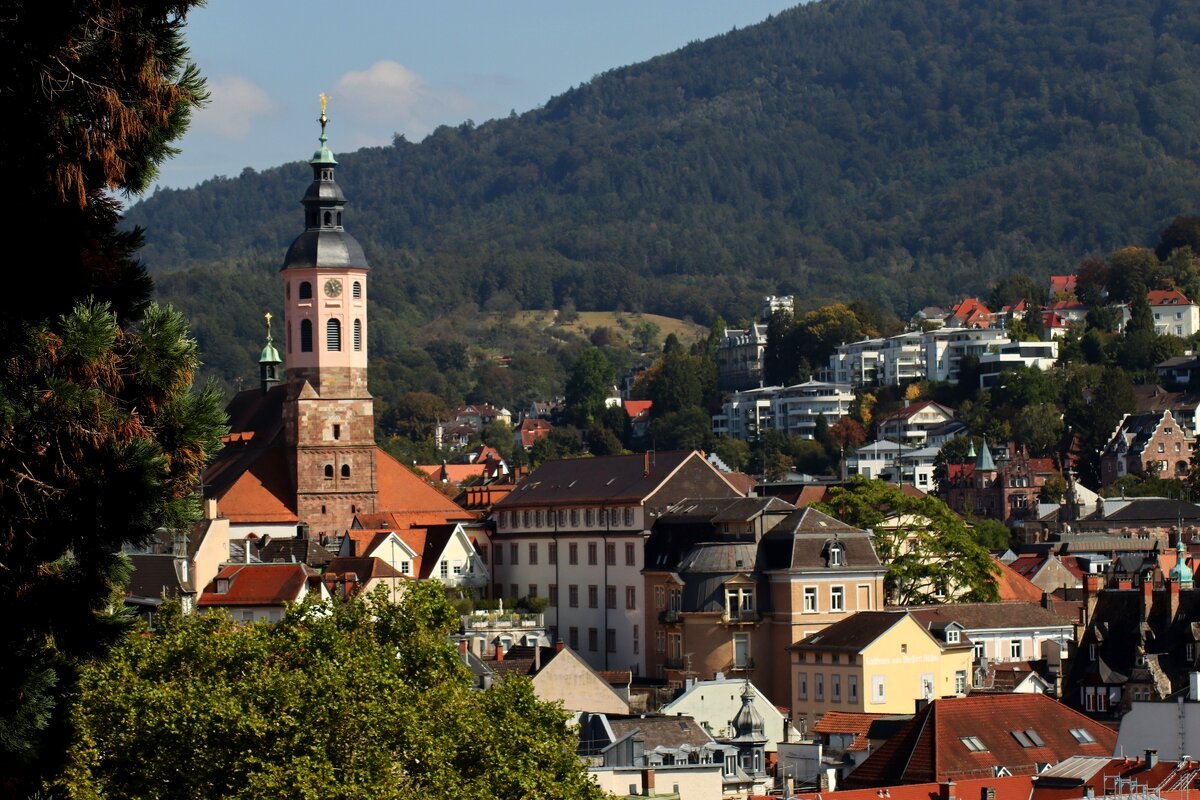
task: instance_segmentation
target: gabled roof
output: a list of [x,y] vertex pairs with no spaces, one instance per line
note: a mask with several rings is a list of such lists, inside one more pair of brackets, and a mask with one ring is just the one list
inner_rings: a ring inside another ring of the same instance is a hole
[[261,561],[267,563],[303,563],[318,569],[327,564],[334,556],[329,549],[314,539],[307,537],[303,538],[271,538],[258,548],[258,556]]
[[883,424],[887,422],[907,420],[926,409],[936,410],[949,420],[955,416],[953,410],[941,404],[931,400],[924,400],[898,409],[878,418],[877,423]]
[[692,718],[687,716],[646,715],[642,716],[624,717],[608,716],[609,725],[618,739],[636,730],[644,741],[645,750],[649,751],[658,747],[669,748],[678,748],[684,745],[699,747],[715,740]]
[[[548,460],[544,463],[494,507],[498,510],[534,506],[548,506],[571,503],[586,504],[641,504],[655,493],[691,459],[716,476],[721,475],[695,451],[673,451],[630,455]],[[721,478],[733,495],[734,488]]]
[[[845,781],[847,787],[879,786],[949,780],[976,775],[1004,766],[1012,775],[1035,774],[1038,764],[1055,763],[1075,755],[1108,756],[1116,743],[1116,732],[1042,694],[984,694],[958,698],[944,698],[931,701],[903,729],[861,764]],[[1093,741],[1081,744],[1070,731],[1083,728]],[[1019,731],[1031,745],[1026,747],[1013,732]],[[1027,735],[1031,729],[1037,737]]]
[[380,579],[392,579],[406,581],[410,578],[402,574],[381,558],[373,557],[334,557],[327,566],[323,576],[326,586],[331,588],[350,579],[359,586],[355,592],[360,592],[369,581]]
[[378,494],[378,508],[394,514],[440,514],[443,522],[453,519],[467,520],[474,517],[403,465],[391,455],[377,448],[376,459]]
[[813,732],[826,735],[853,735],[854,739],[850,745],[844,749],[850,751],[859,751],[869,749],[869,735],[873,721],[892,715],[833,711],[826,711],[812,728]]
[[1190,305],[1191,301],[1183,293],[1176,289],[1170,289],[1166,290],[1151,290],[1147,292],[1147,300],[1151,306],[1184,305]]
[[[857,570],[883,569],[871,541],[870,533],[847,524],[811,507],[806,507],[791,513],[762,538],[759,553],[759,568],[767,570],[804,570],[808,569]],[[831,564],[830,547],[836,542],[842,549],[841,566]]]
[[647,400],[626,400],[623,404],[625,411],[630,419],[636,419],[644,415],[648,415],[653,405],[653,401]]
[[891,611],[862,611],[838,621],[818,632],[811,634],[790,647],[797,650],[835,650],[856,653],[860,652],[910,615],[904,609]]
[[125,597],[156,601],[164,597],[178,597],[182,593],[189,593],[195,591],[190,582],[181,579],[176,556],[169,554],[156,554],[136,553],[128,556],[133,567],[133,571],[125,591]]
[[1021,601],[1036,603],[1041,600],[1043,590],[1034,584],[1023,574],[1009,565],[1004,563],[998,559],[993,558],[998,569],[997,576],[997,587],[1001,601]]
[[[267,564],[258,563],[227,565],[221,569],[199,598],[198,607],[251,606],[277,606],[298,600],[307,581],[318,579],[319,575],[314,569],[302,564]],[[229,591],[222,593],[216,591],[218,581],[229,580]]]
[[956,603],[931,606],[910,607],[908,611],[918,622],[928,629],[939,623],[956,622],[968,630],[1007,628],[1042,628],[1073,625],[1073,620],[1063,618],[1035,603],[1018,601],[1013,602],[979,603]]

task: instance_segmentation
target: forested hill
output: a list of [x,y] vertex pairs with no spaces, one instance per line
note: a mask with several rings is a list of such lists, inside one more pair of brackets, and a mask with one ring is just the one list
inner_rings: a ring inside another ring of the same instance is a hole
[[[346,223],[373,261],[374,319],[396,329],[463,304],[548,308],[571,298],[580,309],[638,309],[709,321],[717,311],[732,319],[751,313],[762,293],[795,292],[809,302],[861,297],[902,312],[983,287],[1004,272],[1070,269],[1082,255],[1152,242],[1174,215],[1194,212],[1200,184],[1200,3],[1168,0],[824,0],[637,65],[613,70],[520,116],[437,131],[421,142],[339,154],[338,179],[352,203]],[[311,175],[305,165],[292,165],[210,182],[190,191],[161,191],[130,209],[129,220],[149,230],[145,256],[164,295],[195,317],[209,350],[220,337],[259,337],[261,309],[279,303],[275,271],[301,220],[298,201]],[[237,292],[237,300],[217,308],[215,288]],[[330,143],[337,151],[338,129],[334,112]]]

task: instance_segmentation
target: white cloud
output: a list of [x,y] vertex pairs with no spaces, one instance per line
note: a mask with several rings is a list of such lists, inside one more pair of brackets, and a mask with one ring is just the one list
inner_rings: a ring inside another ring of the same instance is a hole
[[376,145],[381,137],[385,142],[397,131],[413,138],[422,137],[441,124],[457,124],[469,116],[473,107],[471,101],[453,91],[432,86],[422,77],[396,61],[380,60],[364,71],[345,72],[331,92],[330,117],[338,111],[375,133],[369,134],[360,130],[357,135],[373,139]]
[[226,139],[243,140],[248,136],[255,117],[269,115],[277,111],[278,107],[265,90],[246,78],[234,75],[206,81],[210,95],[208,103],[194,115],[192,125],[194,129]]

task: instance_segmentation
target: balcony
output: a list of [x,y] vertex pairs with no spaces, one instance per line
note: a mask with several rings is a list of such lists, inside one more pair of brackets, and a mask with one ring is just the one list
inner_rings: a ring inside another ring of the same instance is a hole
[[728,673],[745,672],[753,671],[755,667],[755,662],[751,656],[740,661],[735,660],[725,667],[724,672]]
[[734,609],[731,611],[728,610],[722,614],[721,623],[728,624],[734,625],[759,623],[762,619],[762,614],[756,610]]
[[678,624],[682,622],[681,612],[679,610],[671,609],[660,612],[659,619],[660,623],[665,624]]
[[684,658],[678,657],[680,658],[667,658],[662,661],[662,665],[664,669],[675,670],[681,670],[686,668],[686,664]]

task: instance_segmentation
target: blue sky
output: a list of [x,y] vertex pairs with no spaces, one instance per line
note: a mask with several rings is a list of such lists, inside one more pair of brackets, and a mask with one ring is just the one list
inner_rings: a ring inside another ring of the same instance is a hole
[[261,169],[309,157],[316,145],[319,93],[329,94],[330,144],[335,153],[388,143],[396,132],[417,142],[439,125],[484,120],[541,106],[546,100],[605,71],[677,49],[687,43],[750,25],[796,4],[797,0],[614,0],[588,3],[541,0],[410,2],[406,0],[346,0],[340,4],[307,0],[213,0],[189,14],[187,34],[192,56],[208,80],[212,101],[194,116],[189,132],[177,144],[183,152],[161,167],[159,185],[186,188],[215,176],[237,176],[246,166]]

